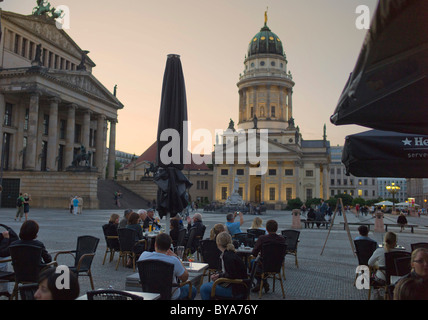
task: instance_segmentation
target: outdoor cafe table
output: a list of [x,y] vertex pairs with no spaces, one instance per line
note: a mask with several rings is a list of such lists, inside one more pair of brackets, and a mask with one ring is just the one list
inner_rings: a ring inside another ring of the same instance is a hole
[[[146,300],[158,300],[160,296],[161,295],[157,293],[153,293],[141,292],[141,289],[139,292],[135,291],[128,291],[124,291],[130,294],[131,294],[145,298],[143,299]],[[87,300],[87,294],[85,294],[75,299],[78,300]]]
[[249,257],[251,256],[253,249],[254,248],[248,247],[238,247],[236,250],[237,254],[241,256],[242,256],[243,259],[248,270],[249,264],[248,266],[249,261]]

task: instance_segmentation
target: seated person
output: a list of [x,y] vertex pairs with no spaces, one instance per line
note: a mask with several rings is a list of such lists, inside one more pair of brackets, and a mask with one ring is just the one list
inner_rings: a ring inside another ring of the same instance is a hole
[[397,224],[399,224],[401,228],[400,231],[401,233],[404,229],[404,227],[408,222],[404,214],[402,213],[401,212],[397,219]]
[[[115,213],[111,215],[109,220],[107,224],[103,225],[103,229],[105,233],[106,236],[118,236],[117,229],[118,229],[119,221],[119,215]],[[109,246],[115,250],[120,250],[119,243],[118,239],[108,239]]]
[[193,240],[193,242],[191,246],[191,252],[193,253],[195,252],[199,242],[203,237],[205,232],[206,226],[203,224],[202,219],[202,215],[199,213],[195,213],[192,220],[188,215],[187,220],[188,224],[187,229],[187,235],[190,235],[190,232],[191,228],[196,228],[195,236]]
[[[316,216],[315,212],[313,208],[310,208],[307,215],[307,219],[308,223],[309,221],[314,221],[316,220]],[[313,229],[314,223],[315,222],[312,222],[311,228],[312,227]],[[309,228],[309,223],[308,226]]]
[[[126,228],[131,229],[136,231],[135,240],[137,242],[144,239],[144,238],[141,226],[139,223],[139,216],[137,213],[133,212],[129,215],[128,219],[128,223],[126,227]],[[134,247],[133,249],[134,253],[139,254],[143,252],[145,248],[145,244],[143,243],[137,243]]]
[[36,240],[39,229],[39,226],[37,222],[33,220],[27,220],[22,224],[19,235],[20,240],[15,241],[10,245],[15,245],[20,244],[37,246],[42,248],[41,259],[43,264],[46,264],[52,262],[52,257],[47,251],[44,245],[40,240]]
[[[222,252],[220,257],[222,262],[223,269],[221,273],[217,273],[211,276],[211,282],[205,283],[200,287],[201,300],[210,300],[213,284],[218,278],[241,279],[248,279],[248,276],[245,264],[240,256],[235,252],[235,248],[233,244],[231,235],[227,232],[220,232],[216,238],[216,242],[218,249]],[[246,291],[244,286],[237,284],[229,284],[223,283],[223,285],[216,285],[216,295],[221,297],[230,298],[232,297],[244,299]]]
[[151,208],[150,207],[147,211],[147,216],[145,220],[144,219],[143,227],[145,230],[149,228],[150,222],[153,226],[153,228],[157,227],[160,228],[161,226],[157,224],[157,223],[154,217],[154,213],[155,213],[153,209]]
[[213,228],[210,231],[210,235],[209,239],[212,240],[216,240],[217,235],[222,232],[225,231],[226,231],[226,227],[222,224],[215,224]]
[[[386,262],[385,261],[385,252],[392,252],[398,250],[395,249],[397,242],[397,237],[395,233],[391,232],[386,232],[384,238],[384,246],[375,250],[368,262],[369,267],[385,267]],[[374,277],[375,282],[382,285],[386,283],[385,273],[381,270],[377,270]]]
[[173,247],[176,247],[179,235],[180,227],[179,220],[177,219],[172,218],[171,220],[170,218],[170,234],[172,241]]
[[[176,278],[182,281],[187,281],[189,276],[188,272],[180,260],[174,252],[170,249],[172,241],[170,236],[166,233],[162,233],[157,235],[155,239],[155,251],[153,252],[146,251],[142,253],[138,261],[151,260],[158,260],[173,264],[174,266],[173,279],[173,283],[177,283]],[[172,287],[172,300],[179,300],[186,299],[189,294],[189,285],[187,284],[180,288],[176,287]],[[195,297],[197,292],[195,287],[192,287],[192,301]]]

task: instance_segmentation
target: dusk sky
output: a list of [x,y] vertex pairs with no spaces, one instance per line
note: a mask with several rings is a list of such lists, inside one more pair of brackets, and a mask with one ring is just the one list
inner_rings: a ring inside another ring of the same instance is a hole
[[[324,123],[327,125],[327,139],[334,145],[343,145],[346,135],[369,130],[359,126],[334,126],[329,119],[333,112],[347,80],[355,65],[367,31],[357,29],[355,21],[361,15],[355,12],[358,5],[366,5],[373,16],[378,0],[182,0],[147,1],[143,0],[110,1],[101,0],[50,0],[52,6],[66,5],[70,10],[70,29],[65,30],[83,50],[90,50],[89,56],[97,65],[93,70],[94,76],[112,92],[114,85],[118,85],[117,97],[124,105],[118,116],[116,150],[141,155],[156,139],[163,75],[168,53],[180,54],[185,78],[189,119],[193,131],[200,128],[208,129],[212,134],[215,144],[215,129],[227,129],[230,117],[238,124],[238,108],[239,96],[236,84],[244,70],[244,61],[250,40],[264,25],[264,13],[268,6],[268,27],[281,38],[295,84],[293,98],[293,117],[300,128],[304,140],[322,139]],[[37,0],[5,0],[0,5],[3,10],[24,14],[31,14]],[[194,140],[193,147],[199,143]]]

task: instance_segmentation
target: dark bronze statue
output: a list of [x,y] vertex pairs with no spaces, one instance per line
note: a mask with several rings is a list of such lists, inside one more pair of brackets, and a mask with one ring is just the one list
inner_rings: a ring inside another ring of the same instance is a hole
[[73,160],[72,165],[74,167],[78,167],[82,161],[85,161],[85,165],[84,166],[88,167],[90,166],[90,162],[91,152],[86,152],[86,149],[82,144],[80,148],[80,153],[76,154],[76,155]]
[[150,177],[150,173],[154,174],[156,171],[156,167],[154,163],[149,161],[150,162],[148,162],[150,166],[148,167],[150,168],[145,168],[144,178],[145,177],[147,176]]
[[253,118],[254,128],[252,129],[257,129],[257,124],[258,120],[255,114]]

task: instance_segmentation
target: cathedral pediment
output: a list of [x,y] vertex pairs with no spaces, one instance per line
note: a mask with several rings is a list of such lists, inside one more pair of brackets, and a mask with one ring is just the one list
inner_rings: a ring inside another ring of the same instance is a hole
[[[37,39],[45,41],[50,44],[55,46],[80,60],[82,55],[82,50],[65,31],[56,27],[55,20],[42,16],[36,16],[30,15],[26,16],[10,12],[3,11],[1,14],[1,19],[7,20],[33,34]],[[86,62],[94,68],[95,64],[88,56]],[[41,47],[44,47],[43,42]]]

